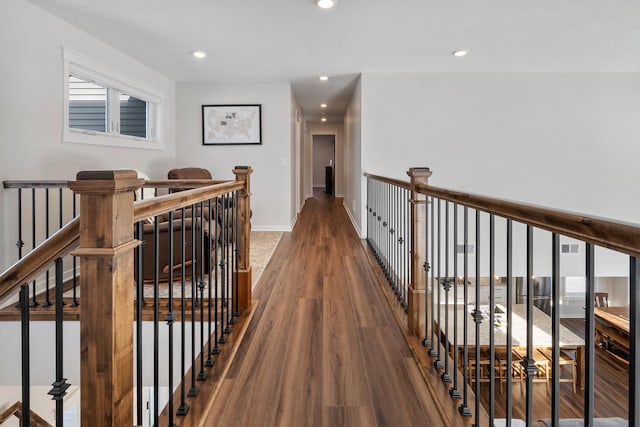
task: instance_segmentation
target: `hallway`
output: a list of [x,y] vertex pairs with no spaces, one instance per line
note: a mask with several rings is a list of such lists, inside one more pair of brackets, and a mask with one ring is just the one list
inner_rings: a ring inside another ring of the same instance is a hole
[[341,199],[336,200],[316,191],[314,198],[308,199],[292,233],[285,233],[254,292],[254,300],[260,301],[235,360],[223,381],[217,398],[208,417],[207,425],[227,425],[248,427],[289,426],[440,426],[446,424],[440,419],[408,347],[378,284],[373,277],[367,255],[341,204]]

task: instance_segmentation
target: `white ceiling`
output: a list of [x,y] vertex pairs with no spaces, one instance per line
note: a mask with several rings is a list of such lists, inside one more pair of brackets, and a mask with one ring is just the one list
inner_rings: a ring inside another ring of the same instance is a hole
[[[326,11],[318,9],[311,0],[35,0],[30,1],[177,81],[291,81],[297,98],[307,118],[318,119],[321,102],[327,102],[330,117],[341,120],[359,72],[401,72],[530,71],[555,72],[640,71],[640,3],[636,0],[340,0],[336,8]],[[203,60],[195,60],[189,53],[194,50],[204,50],[209,55]],[[457,49],[468,49],[471,53],[463,58],[455,58],[450,53]],[[332,77],[327,83],[316,79],[322,73]]]

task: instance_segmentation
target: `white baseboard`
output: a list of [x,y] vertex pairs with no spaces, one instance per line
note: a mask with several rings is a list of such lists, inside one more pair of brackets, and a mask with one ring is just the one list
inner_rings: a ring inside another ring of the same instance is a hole
[[353,226],[357,233],[360,238],[364,239],[365,237],[362,233],[350,210],[347,205],[345,200],[343,200],[343,206],[349,217]]
[[252,231],[272,231],[287,232],[291,232],[293,228],[289,225],[275,225],[253,226],[252,224]]

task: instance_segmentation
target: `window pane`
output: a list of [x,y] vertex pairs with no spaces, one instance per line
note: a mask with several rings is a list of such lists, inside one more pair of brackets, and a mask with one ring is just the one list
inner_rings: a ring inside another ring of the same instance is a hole
[[103,132],[107,132],[107,89],[94,83],[86,81],[70,74],[69,79],[69,128],[75,128]]
[[134,136],[143,138],[147,138],[147,103],[144,101],[128,95],[120,93],[119,97],[120,107],[120,134]]

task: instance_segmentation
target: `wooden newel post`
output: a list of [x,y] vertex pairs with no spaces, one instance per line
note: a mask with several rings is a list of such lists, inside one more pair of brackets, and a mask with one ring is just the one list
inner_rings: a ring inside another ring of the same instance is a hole
[[428,184],[428,179],[432,174],[429,168],[410,168],[407,173],[410,178],[411,189],[410,202],[411,246],[411,258],[408,303],[408,331],[418,337],[424,336],[425,326],[424,314],[425,308],[426,271],[424,267],[426,262],[426,216],[427,200],[426,196],[416,191],[416,184]]
[[140,244],[133,237],[133,191],[142,186],[143,180],[138,179],[135,171],[120,170],[116,171],[86,171],[77,173],[76,181],[69,183],[70,188],[80,196],[80,246],[73,254],[81,258],[80,268],[81,308],[80,316],[81,352],[81,417],[83,426],[133,426],[133,322],[134,257],[131,251]]
[[238,296],[238,308],[240,312],[250,309],[252,298],[252,269],[250,261],[250,240],[251,220],[250,198],[251,194],[250,189],[250,176],[254,170],[249,166],[236,166],[233,171],[236,176],[236,181],[244,182],[244,188],[238,192],[238,239],[239,253],[237,269],[238,269],[238,284],[237,288]]

